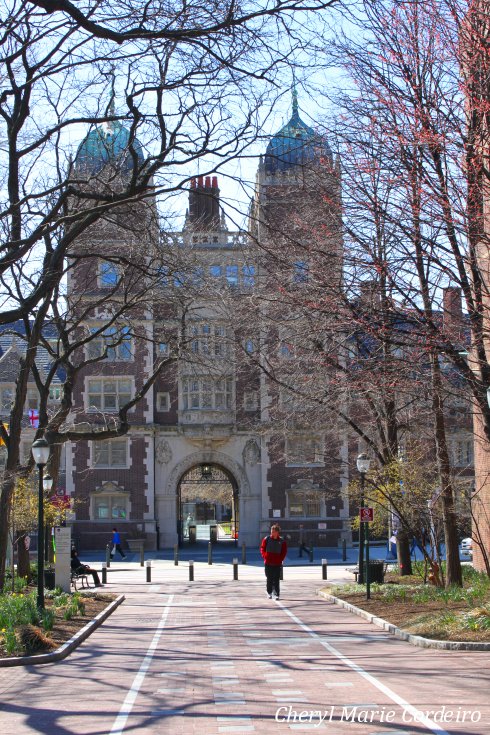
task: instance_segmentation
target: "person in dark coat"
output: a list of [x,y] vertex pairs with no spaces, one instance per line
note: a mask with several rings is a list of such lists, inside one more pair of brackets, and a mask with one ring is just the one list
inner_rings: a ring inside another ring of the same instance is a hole
[[287,543],[280,535],[280,526],[277,524],[272,525],[270,535],[266,536],[262,541],[260,549],[261,554],[264,560],[266,580],[266,589],[268,598],[271,599],[275,594],[275,599],[279,600],[280,594],[280,573],[283,561],[287,553]]
[[91,568],[87,565],[82,563],[79,558],[76,549],[72,549],[71,554],[71,570],[78,574],[92,574],[93,580],[95,587],[99,587],[103,585],[101,585],[99,576],[97,571]]

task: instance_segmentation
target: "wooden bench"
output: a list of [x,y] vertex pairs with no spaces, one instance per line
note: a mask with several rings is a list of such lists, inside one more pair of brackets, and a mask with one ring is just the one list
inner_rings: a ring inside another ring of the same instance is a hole
[[90,588],[90,583],[89,585],[87,574],[83,572],[78,573],[74,571],[71,571],[71,584],[77,591],[77,583],[80,582],[82,588]]

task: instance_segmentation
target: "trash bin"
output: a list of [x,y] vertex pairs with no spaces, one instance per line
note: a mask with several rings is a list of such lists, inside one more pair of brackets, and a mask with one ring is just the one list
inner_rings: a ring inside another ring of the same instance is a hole
[[213,544],[217,543],[218,538],[217,525],[210,525],[209,530],[210,528],[210,542]]
[[[384,583],[384,561],[380,560],[369,560],[369,579],[370,583]],[[367,574],[366,562],[364,562],[364,581],[365,583],[367,578],[366,574]]]
[[197,536],[197,532],[196,525],[189,525],[188,529],[189,539],[189,543],[193,544],[196,543]]
[[44,585],[46,589],[50,590],[54,590],[55,588],[55,571],[51,569],[47,570],[44,570]]

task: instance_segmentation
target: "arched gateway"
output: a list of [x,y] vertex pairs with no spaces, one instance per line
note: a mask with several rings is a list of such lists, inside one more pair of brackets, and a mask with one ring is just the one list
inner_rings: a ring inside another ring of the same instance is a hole
[[[230,520],[229,529],[231,534],[231,525],[238,526],[238,518],[241,522],[240,539],[250,543],[255,543],[258,532],[258,524],[260,509],[260,486],[258,482],[253,492],[244,467],[224,452],[202,450],[185,456],[171,468],[164,484],[164,493],[159,497],[167,502],[161,506],[160,527],[166,522],[167,534],[172,529],[176,541],[185,543],[188,539],[186,525],[188,515],[194,515],[185,504],[194,502],[186,499],[192,496],[193,484],[200,492],[207,484],[213,486],[213,481],[218,485],[229,485],[229,510]],[[202,505],[199,509],[201,525],[210,525],[211,517],[204,517],[206,510]],[[217,514],[226,515],[226,503],[220,503],[222,506]],[[202,503],[206,502],[206,492],[202,493]],[[196,490],[195,503],[199,496]],[[209,508],[210,497],[208,500],[208,510],[213,513]],[[205,532],[201,528],[201,535]],[[181,493],[184,486],[185,492]],[[251,469],[247,464],[247,470]]]

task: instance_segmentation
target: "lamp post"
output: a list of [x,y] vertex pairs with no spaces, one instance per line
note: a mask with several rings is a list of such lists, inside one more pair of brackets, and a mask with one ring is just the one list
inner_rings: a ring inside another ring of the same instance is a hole
[[[364,553],[365,535],[368,542],[368,528],[365,532],[365,523],[360,520],[359,527],[359,544],[358,567],[359,571],[358,576],[358,580],[360,584],[364,584]],[[370,467],[370,459],[366,453],[361,453],[357,459],[357,468],[360,474],[361,480],[360,515],[364,506],[365,476]],[[366,550],[366,560],[367,578],[369,581],[369,573],[368,569],[369,557],[369,548],[367,545]]]
[[39,471],[38,498],[38,569],[37,592],[37,606],[39,610],[44,610],[44,487],[43,478],[44,468],[48,461],[50,453],[50,448],[48,442],[43,437],[35,441],[32,446],[32,454]]

